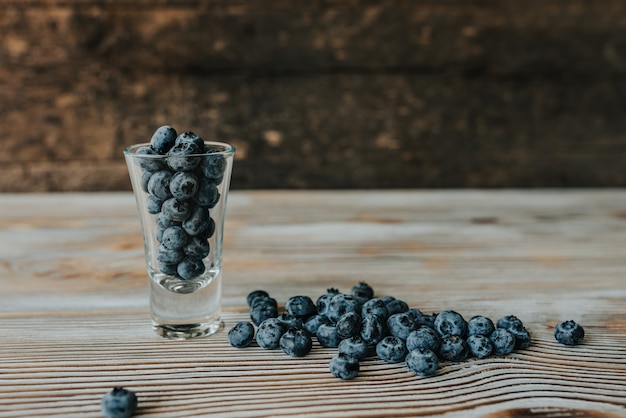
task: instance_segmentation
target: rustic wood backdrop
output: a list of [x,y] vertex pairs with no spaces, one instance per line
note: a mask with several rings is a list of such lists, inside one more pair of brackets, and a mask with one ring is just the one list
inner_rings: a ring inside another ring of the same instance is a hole
[[518,1],[362,0],[325,1],[257,0],[0,0],[0,191],[79,191],[131,189],[121,149],[130,144],[148,140],[155,127],[170,123],[180,130],[194,130],[206,139],[232,142],[238,149],[232,183],[232,188],[509,187],[573,187],[626,186],[626,2],[619,0]]

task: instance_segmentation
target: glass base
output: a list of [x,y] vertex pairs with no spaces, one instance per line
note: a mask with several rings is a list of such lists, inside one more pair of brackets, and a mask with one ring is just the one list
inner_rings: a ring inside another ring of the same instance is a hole
[[153,321],[153,328],[156,333],[161,336],[169,339],[182,340],[192,339],[206,337],[215,334],[223,328],[223,323],[220,318],[218,318],[206,323],[180,324],[160,324]]

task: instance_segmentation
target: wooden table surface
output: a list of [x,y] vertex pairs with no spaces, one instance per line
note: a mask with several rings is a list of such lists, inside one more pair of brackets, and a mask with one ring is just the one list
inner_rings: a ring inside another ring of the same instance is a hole
[[[137,416],[154,417],[221,416],[374,416],[603,417],[626,416],[626,190],[469,191],[235,191],[229,196],[224,253],[225,330],[249,316],[244,297],[252,290],[264,288],[281,303],[297,293],[315,298],[331,286],[347,292],[359,280],[371,284],[377,296],[392,295],[427,313],[453,308],[467,318],[480,313],[495,319],[512,313],[524,321],[533,338],[531,346],[506,356],[444,364],[436,375],[424,379],[410,372],[404,364],[387,364],[374,358],[363,361],[359,377],[352,381],[342,381],[329,374],[328,364],[335,351],[315,344],[310,356],[293,359],[279,351],[252,346],[242,350],[230,347],[224,331],[212,337],[193,341],[168,341],[151,331],[142,243],[134,199],[131,193],[0,195],[0,417],[99,417],[99,398],[113,386],[125,386],[135,391],[141,401]],[[553,337],[554,324],[573,318],[587,330],[583,345],[572,347],[560,346]]]

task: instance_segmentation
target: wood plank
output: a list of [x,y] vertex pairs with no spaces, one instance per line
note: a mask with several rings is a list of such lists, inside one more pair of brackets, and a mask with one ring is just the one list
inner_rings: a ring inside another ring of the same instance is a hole
[[[38,416],[97,417],[99,398],[114,384],[134,388],[140,397],[140,415],[149,417],[208,416],[297,416],[336,417],[375,416],[516,417],[581,416],[604,417],[626,416],[626,323],[622,314],[626,295],[624,284],[626,197],[623,190],[519,191],[467,191],[314,191],[232,192],[229,199],[224,256],[225,329],[249,317],[244,298],[252,289],[265,288],[282,303],[295,294],[319,295],[332,285],[346,291],[358,280],[366,280],[381,295],[396,295],[427,313],[453,308],[467,317],[480,313],[495,318],[514,313],[524,321],[534,340],[529,348],[503,357],[444,364],[435,376],[420,379],[401,364],[387,364],[373,358],[364,361],[361,375],[353,381],[340,381],[329,374],[328,363],[335,351],[316,346],[308,357],[297,359],[255,346],[239,350],[229,346],[225,332],[208,339],[181,342],[159,339],[150,328],[141,238],[132,194],[5,194],[0,196],[0,361],[3,366],[0,382],[0,417]],[[551,332],[556,323],[571,318],[586,326],[584,344],[571,348],[557,344]]]

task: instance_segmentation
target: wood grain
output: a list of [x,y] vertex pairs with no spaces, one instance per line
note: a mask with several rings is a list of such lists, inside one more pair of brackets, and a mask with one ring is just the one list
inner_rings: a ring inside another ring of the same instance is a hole
[[[531,346],[508,356],[446,364],[431,378],[416,377],[403,364],[386,364],[373,357],[363,362],[361,375],[353,381],[340,381],[329,374],[328,363],[335,351],[317,346],[306,358],[291,358],[278,351],[262,349],[255,345],[245,349],[230,348],[224,332],[207,339],[180,342],[160,339],[150,330],[142,246],[133,197],[129,193],[102,194],[0,195],[0,417],[97,417],[100,396],[117,384],[134,389],[140,397],[139,416],[155,417],[208,416],[243,417],[268,416],[355,417],[363,416],[528,417],[626,417],[626,321],[625,317],[626,195],[622,190],[547,191],[408,191],[232,192],[229,199],[224,256],[225,328],[248,318],[245,297],[252,289],[265,288],[282,303],[296,293],[315,297],[332,285],[346,291],[358,280],[367,280],[380,295],[395,295],[426,312],[454,308],[466,317],[482,313],[495,319],[511,313],[521,317],[533,337]],[[551,335],[555,323],[573,318],[586,328],[585,343],[575,347],[560,346]]]

